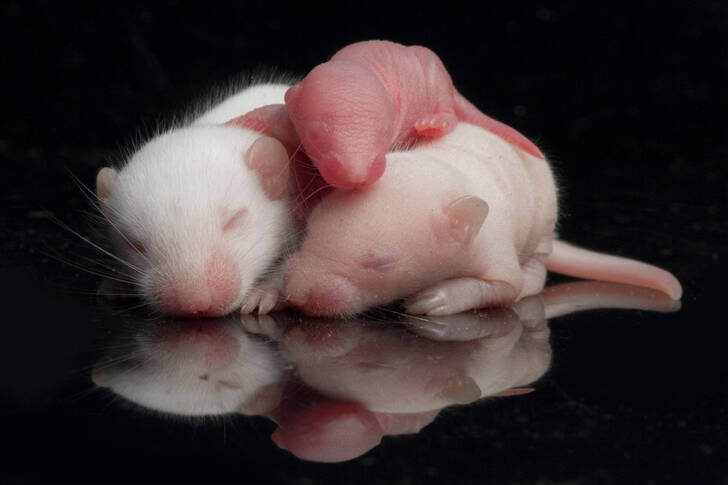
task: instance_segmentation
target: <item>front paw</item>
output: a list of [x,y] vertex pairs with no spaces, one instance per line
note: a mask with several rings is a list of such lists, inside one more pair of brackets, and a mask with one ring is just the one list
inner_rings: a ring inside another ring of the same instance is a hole
[[247,294],[243,300],[241,308],[241,313],[248,314],[257,310],[257,313],[262,314],[267,314],[274,310],[285,308],[285,301],[282,297],[279,290],[275,289],[253,289]]
[[415,124],[415,129],[420,136],[429,137],[438,137],[443,136],[451,132],[455,129],[458,120],[454,114],[444,113],[439,113],[437,114],[432,114],[419,119]]

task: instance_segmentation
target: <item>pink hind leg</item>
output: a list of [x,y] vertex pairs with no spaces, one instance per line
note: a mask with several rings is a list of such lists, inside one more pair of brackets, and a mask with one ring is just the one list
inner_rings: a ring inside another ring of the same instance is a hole
[[435,109],[435,113],[427,115],[417,120],[414,127],[418,135],[426,137],[438,137],[443,136],[453,131],[457,124],[457,117],[452,109],[452,105],[448,111],[446,102],[439,102]]
[[458,313],[472,309],[507,305],[515,300],[518,294],[514,287],[504,281],[486,281],[472,277],[465,277],[441,281],[432,287],[424,290],[405,300],[405,307],[407,312],[413,314],[440,315],[448,315]]
[[535,255],[525,263],[522,267],[524,282],[523,287],[518,299],[537,294],[543,290],[547,272],[544,261]]

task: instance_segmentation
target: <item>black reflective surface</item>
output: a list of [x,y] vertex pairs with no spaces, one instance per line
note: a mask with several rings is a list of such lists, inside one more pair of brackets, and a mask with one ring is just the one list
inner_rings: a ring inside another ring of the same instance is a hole
[[[304,4],[241,6],[9,3],[2,6],[3,60],[2,177],[2,278],[5,300],[2,404],[4,452],[1,482],[272,483],[726,483],[727,469],[728,382],[726,160],[726,60],[728,12],[720,3],[641,10],[612,8],[593,10],[561,4],[472,8],[407,3],[378,11],[366,5],[340,4],[326,9]],[[73,177],[90,186],[99,167],[119,157],[120,148],[240,71],[267,66],[300,75],[344,45],[368,37],[428,45],[440,55],[461,92],[486,112],[537,140],[552,161],[561,184],[561,236],[588,247],[641,259],[669,268],[686,289],[679,311],[636,298],[610,297],[603,287],[589,306],[639,307],[643,310],[603,309],[566,315],[546,323],[530,316],[563,311],[581,297],[593,300],[595,291],[544,294],[526,307],[441,325],[378,314],[367,322],[302,322],[286,313],[272,320],[155,323],[96,299],[100,278],[80,269],[99,255],[56,222],[93,237],[92,209]],[[149,408],[180,412],[236,411],[222,418],[175,417]],[[328,449],[331,440],[342,464],[322,464],[296,458],[320,459]],[[257,357],[225,376],[241,349]]]

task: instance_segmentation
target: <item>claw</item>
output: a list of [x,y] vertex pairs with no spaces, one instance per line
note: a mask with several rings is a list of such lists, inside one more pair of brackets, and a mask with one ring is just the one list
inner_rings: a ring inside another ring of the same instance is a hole
[[452,131],[455,127],[457,120],[454,115],[448,114],[438,113],[436,114],[432,114],[420,119],[415,123],[414,127],[418,135],[426,137],[441,137]]

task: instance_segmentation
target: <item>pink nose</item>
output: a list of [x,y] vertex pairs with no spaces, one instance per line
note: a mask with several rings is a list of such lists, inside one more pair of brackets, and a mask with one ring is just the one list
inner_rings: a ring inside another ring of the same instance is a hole
[[330,160],[317,163],[317,167],[326,181],[337,188],[343,190],[351,190],[371,184],[381,177],[385,169],[386,161],[384,155],[379,155],[367,162],[358,162],[353,159],[349,160]]
[[157,299],[163,312],[188,317],[219,316],[230,311],[240,292],[240,279],[237,266],[231,258],[218,255],[213,255],[208,261],[202,272],[186,271],[171,271],[158,279],[155,283]]
[[205,316],[214,316],[215,314],[213,303],[210,291],[206,284],[179,284],[173,289],[174,294],[166,304],[172,312],[177,315],[190,317]]

